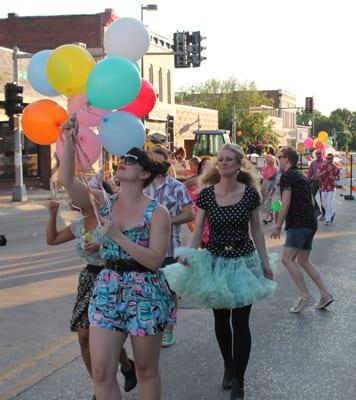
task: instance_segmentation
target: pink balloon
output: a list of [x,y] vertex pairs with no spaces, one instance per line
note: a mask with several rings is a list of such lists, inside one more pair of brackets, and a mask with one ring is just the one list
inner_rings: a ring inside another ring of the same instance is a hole
[[[79,148],[76,152],[76,170],[79,171],[83,170],[85,171],[91,168],[91,167],[98,159],[100,155],[101,151],[101,144],[98,136],[90,129],[80,125],[77,139],[79,144],[78,147]],[[61,137],[56,141],[56,153],[60,161],[63,155],[63,143]]]
[[69,113],[76,113],[77,118],[79,125],[88,127],[92,127],[100,125],[101,119],[111,111],[93,107],[87,104],[87,100],[85,94],[81,94],[73,97],[69,100],[68,109]]
[[304,141],[304,147],[308,149],[312,148],[313,146],[313,139],[308,137],[308,139],[307,137]]
[[155,105],[156,101],[156,95],[154,90],[152,86],[149,82],[144,79],[142,79],[141,83],[141,87],[139,92],[137,96],[131,103],[124,107],[118,111],[124,111],[129,112],[139,118],[143,118],[150,112],[151,112]]

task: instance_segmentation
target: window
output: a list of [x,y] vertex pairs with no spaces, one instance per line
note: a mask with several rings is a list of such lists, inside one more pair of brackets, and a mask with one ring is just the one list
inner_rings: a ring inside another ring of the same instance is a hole
[[171,73],[169,70],[167,73],[167,101],[170,105],[172,102],[172,86],[171,77]]
[[159,83],[159,101],[163,102],[163,83],[162,68],[160,68],[159,71],[159,77],[158,75]]
[[149,82],[152,84],[150,85],[154,85],[154,71],[153,66],[154,65],[150,64],[149,69]]

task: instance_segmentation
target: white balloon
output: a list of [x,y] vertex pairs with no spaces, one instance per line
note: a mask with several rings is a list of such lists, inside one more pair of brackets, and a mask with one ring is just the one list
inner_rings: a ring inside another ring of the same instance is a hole
[[132,61],[136,61],[142,57],[148,50],[150,43],[150,36],[147,29],[143,23],[136,19],[128,17],[120,18],[109,25],[104,35],[104,46],[107,54],[113,56],[119,56],[128,59]]

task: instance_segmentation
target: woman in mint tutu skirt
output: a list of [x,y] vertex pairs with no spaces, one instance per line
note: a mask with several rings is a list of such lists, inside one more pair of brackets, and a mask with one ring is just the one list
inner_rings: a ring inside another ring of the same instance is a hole
[[[179,263],[166,267],[165,273],[171,288],[183,297],[189,298],[201,305],[213,309],[214,315],[216,336],[224,361],[223,389],[231,389],[231,400],[244,399],[244,375],[248,362],[251,346],[251,335],[249,327],[249,317],[252,304],[256,301],[272,295],[276,288],[266,250],[265,242],[259,219],[260,196],[258,190],[258,181],[251,164],[244,158],[244,154],[239,146],[232,144],[225,144],[218,153],[216,167],[205,174],[202,182],[205,187],[199,194],[197,202],[198,209],[195,229],[189,241],[190,248],[179,248],[176,254],[185,265]],[[201,242],[205,218],[208,219],[210,230],[209,240],[205,249],[197,250]],[[249,226],[251,230],[252,241],[249,235]]]

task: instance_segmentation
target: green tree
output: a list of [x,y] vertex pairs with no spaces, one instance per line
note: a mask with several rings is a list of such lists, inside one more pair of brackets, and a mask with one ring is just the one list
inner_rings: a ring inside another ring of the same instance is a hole
[[210,79],[197,85],[182,89],[176,99],[176,103],[206,108],[217,109],[219,113],[219,128],[231,130],[234,117],[236,118],[236,128],[244,133],[238,140],[243,145],[253,142],[261,143],[262,141],[274,145],[278,143],[278,137],[273,131],[273,123],[269,121],[267,113],[261,112],[248,112],[250,107],[269,106],[273,106],[273,100],[268,98],[257,90],[254,83],[247,83],[241,84],[233,76],[225,80]]

